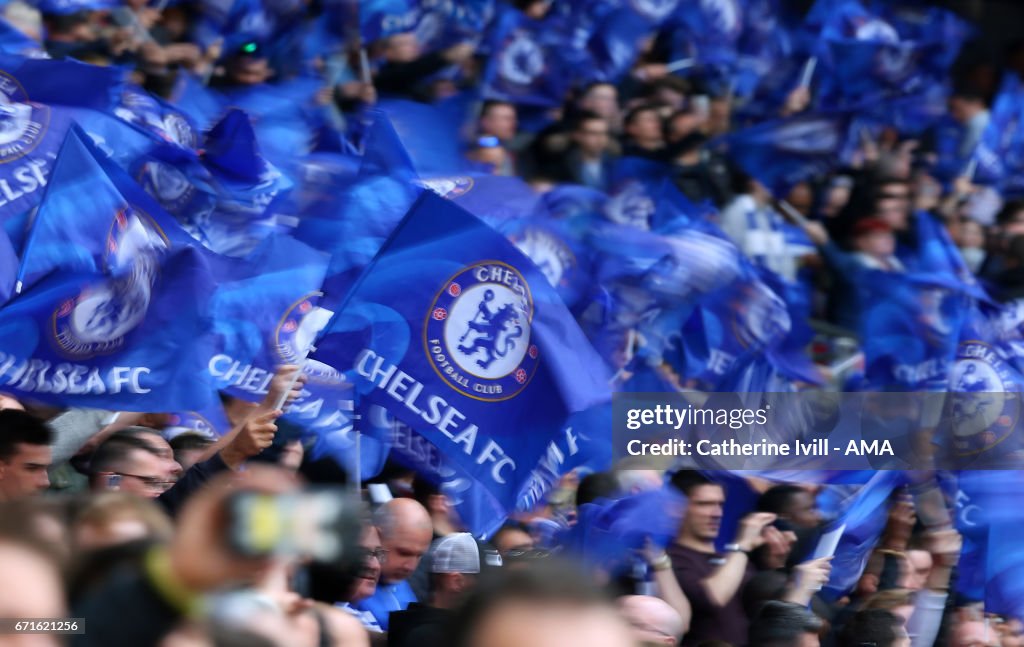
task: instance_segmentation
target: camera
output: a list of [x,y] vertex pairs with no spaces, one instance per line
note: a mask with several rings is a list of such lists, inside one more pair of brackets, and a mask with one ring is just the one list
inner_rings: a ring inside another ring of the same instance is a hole
[[341,564],[361,559],[358,548],[365,508],[357,498],[339,487],[275,495],[252,492],[239,492],[228,499],[228,544],[236,554],[247,557],[264,557],[271,556],[308,558],[321,562]]

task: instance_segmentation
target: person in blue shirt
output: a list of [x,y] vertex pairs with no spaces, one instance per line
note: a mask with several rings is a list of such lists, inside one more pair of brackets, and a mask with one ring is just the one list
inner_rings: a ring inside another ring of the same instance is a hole
[[357,610],[370,612],[383,630],[387,631],[390,612],[404,610],[412,603],[418,601],[407,580],[416,569],[422,557],[427,551],[433,538],[433,528],[429,514],[419,503],[412,499],[398,498],[390,501],[379,508],[374,517],[374,524],[380,533],[381,543],[388,557],[381,566],[379,583],[373,595],[353,605]]

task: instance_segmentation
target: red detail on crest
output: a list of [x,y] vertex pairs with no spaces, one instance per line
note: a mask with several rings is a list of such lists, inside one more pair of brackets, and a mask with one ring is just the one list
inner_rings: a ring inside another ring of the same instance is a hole
[[447,310],[439,307],[434,309],[432,313],[432,318],[438,321],[442,321],[446,319],[448,315]]
[[299,309],[300,313],[305,314],[309,312],[313,307],[310,301],[307,300],[300,304]]
[[127,226],[127,219],[126,212],[123,208],[116,213],[116,221],[118,225],[121,229],[125,229]]
[[294,332],[298,326],[295,320],[289,320],[285,322],[282,328],[284,332],[289,333]]
[[1007,415],[1003,415],[998,418],[998,424],[1002,426],[1007,427],[1011,425],[1012,419]]
[[454,297],[458,297],[461,293],[461,286],[457,283],[451,283],[448,289],[449,294]]
[[117,242],[113,238],[109,238],[107,247],[110,253],[116,253],[117,249]]
[[73,309],[75,304],[75,300],[68,300],[62,303],[58,311],[58,316],[66,316],[71,313]]
[[526,371],[521,368],[516,371],[514,376],[516,381],[521,384],[522,384],[526,381],[527,375]]
[[531,345],[528,350],[528,354],[532,359],[536,359],[539,355],[539,351],[536,345]]

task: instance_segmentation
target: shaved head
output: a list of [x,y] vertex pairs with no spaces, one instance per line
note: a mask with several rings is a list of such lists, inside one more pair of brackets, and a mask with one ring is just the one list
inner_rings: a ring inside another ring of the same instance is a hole
[[407,579],[416,569],[423,554],[427,551],[433,538],[433,526],[427,510],[415,500],[406,498],[398,498],[390,501],[379,508],[375,514],[374,521],[380,533],[382,546],[389,551],[386,561],[382,566],[380,581],[389,584]]

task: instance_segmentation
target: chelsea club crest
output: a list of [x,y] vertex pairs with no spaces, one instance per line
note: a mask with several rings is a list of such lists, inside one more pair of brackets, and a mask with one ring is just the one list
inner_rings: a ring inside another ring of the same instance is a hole
[[990,449],[1004,440],[1014,431],[1020,416],[1020,394],[1015,386],[1011,368],[990,345],[981,341],[964,341],[959,345],[956,361],[951,372],[949,387],[950,394],[948,418],[952,429],[952,449],[958,456],[970,456]]
[[467,193],[473,188],[474,182],[473,177],[463,176],[453,176],[449,177],[439,177],[416,181],[414,183],[422,187],[430,190],[443,198],[452,199],[459,197]]
[[437,373],[449,386],[466,396],[485,401],[502,401],[514,397],[526,387],[538,367],[539,348],[531,342],[531,324],[533,316],[533,301],[528,282],[517,269],[501,261],[486,261],[462,269],[446,282],[431,304],[424,326],[424,341],[427,358]]
[[0,163],[6,163],[20,158],[32,151],[44,137],[49,121],[49,108],[45,106],[29,103],[29,99],[20,84],[10,75],[0,71]]
[[80,358],[115,352],[124,345],[124,338],[143,321],[147,312],[159,269],[159,257],[168,247],[168,241],[156,223],[142,212],[127,206],[115,212],[107,238],[104,263],[112,278],[84,289],[77,297],[66,300],[59,305],[52,315],[52,331],[58,349],[67,356]]
[[315,292],[303,296],[288,307],[279,321],[275,331],[274,342],[278,357],[283,364],[299,364],[303,366],[303,372],[312,380],[337,381],[340,377],[337,370],[323,363],[307,357],[307,353],[312,347],[317,335],[330,321],[334,313],[329,310],[316,306],[315,302],[323,293]]

